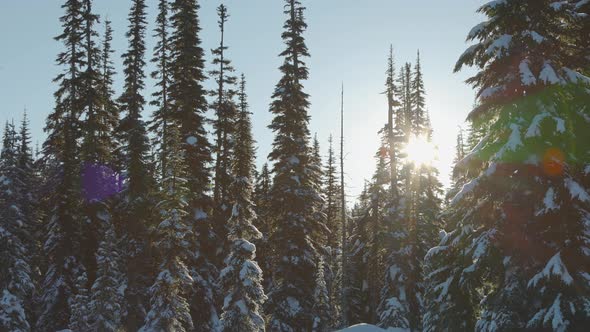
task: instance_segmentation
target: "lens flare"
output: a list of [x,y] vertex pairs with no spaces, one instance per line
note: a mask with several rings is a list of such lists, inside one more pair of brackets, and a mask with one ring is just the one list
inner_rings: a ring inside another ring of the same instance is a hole
[[408,160],[412,163],[416,165],[425,165],[433,163],[436,157],[436,148],[433,143],[428,140],[424,135],[420,135],[418,136],[412,136],[406,145],[405,149],[405,153]]

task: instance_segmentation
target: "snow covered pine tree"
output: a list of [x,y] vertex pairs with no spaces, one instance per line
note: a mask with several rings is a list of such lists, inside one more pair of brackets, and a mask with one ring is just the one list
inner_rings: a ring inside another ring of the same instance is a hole
[[273,287],[269,293],[269,300],[265,309],[270,315],[268,329],[275,331],[308,331],[312,328],[313,311],[312,313],[317,251],[311,237],[319,232],[316,214],[320,199],[318,184],[314,182],[311,168],[311,151],[308,125],[310,118],[307,112],[309,105],[308,96],[303,90],[302,82],[308,78],[308,71],[303,59],[309,56],[302,34],[307,26],[303,19],[304,8],[298,0],[286,0],[285,13],[288,17],[282,37],[287,47],[281,54],[285,59],[280,68],[283,75],[277,84],[273,95],[270,110],[275,116],[270,126],[275,134],[273,149],[268,158],[275,162],[273,170],[274,176],[272,192],[272,217],[277,225],[270,241],[275,253]]
[[455,70],[460,70],[463,65],[475,65],[481,70],[467,81],[478,89],[479,105],[468,116],[488,122],[487,136],[456,166],[468,169],[469,180],[450,202],[457,227],[427,254],[432,263],[430,301],[425,331],[472,329],[479,331],[520,330],[569,331],[583,331],[590,325],[590,232],[589,217],[590,199],[584,167],[588,164],[590,111],[588,107],[590,79],[574,69],[588,67],[588,58],[581,56],[570,42],[577,37],[569,28],[573,24],[568,3],[545,0],[501,0],[488,2],[478,10],[489,18],[471,30],[467,40],[477,40],[459,59]]
[[236,120],[235,135],[236,140],[234,161],[232,166],[233,182],[230,193],[230,199],[233,203],[232,214],[228,221],[228,239],[231,243],[229,255],[225,259],[225,267],[220,273],[220,285],[225,296],[221,318],[221,330],[225,332],[239,331],[250,332],[263,332],[265,328],[265,323],[262,313],[262,305],[266,298],[262,285],[262,271],[254,259],[256,248],[250,241],[261,238],[262,235],[253,224],[256,217],[252,200],[253,186],[253,176],[255,152],[254,143],[251,131],[250,113],[245,98],[245,80],[242,74],[241,89],[241,106]]

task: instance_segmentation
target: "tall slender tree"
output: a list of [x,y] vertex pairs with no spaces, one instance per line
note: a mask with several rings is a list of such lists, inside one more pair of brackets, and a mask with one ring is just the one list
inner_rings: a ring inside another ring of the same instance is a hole
[[[81,287],[85,288],[83,293],[89,293],[96,276],[97,267],[95,255],[100,241],[101,227],[104,219],[110,219],[111,211],[110,204],[106,201],[115,191],[113,183],[116,175],[110,164],[112,160],[112,153],[115,147],[115,142],[113,138],[113,127],[118,121],[117,114],[111,113],[112,109],[107,108],[105,104],[106,99],[105,88],[108,83],[103,81],[102,71],[106,54],[102,54],[96,39],[98,35],[96,28],[100,17],[94,13],[91,0],[84,0],[83,13],[83,40],[85,59],[85,67],[81,75],[81,79],[84,86],[81,97],[83,112],[82,142],[80,151],[81,155],[82,179],[81,183],[84,202],[83,207],[84,224],[82,228],[82,240],[84,244],[81,249],[82,261],[85,268],[88,285],[80,283]],[[89,310],[88,303],[77,303],[79,309]],[[78,301],[89,301],[88,295],[77,297]],[[80,322],[79,328],[86,327],[86,322]]]
[[420,60],[420,52],[418,51],[412,79],[410,87],[411,89],[411,100],[413,109],[412,113],[413,117],[412,122],[412,130],[416,133],[421,133],[427,130],[425,126],[426,121],[425,98],[425,91],[423,77]]
[[182,150],[179,132],[176,127],[171,126],[168,132],[166,145],[169,155],[165,157],[168,159],[167,175],[163,180],[163,199],[157,205],[160,220],[155,231],[156,246],[160,249],[159,254],[158,274],[150,290],[151,296],[151,307],[145,319],[145,324],[138,330],[143,332],[186,331],[191,331],[195,328],[190,313],[190,307],[187,296],[190,292],[191,285],[193,281],[187,264],[192,257],[190,242],[192,229],[189,216],[191,209],[188,203],[189,190],[187,176],[188,170],[182,157]]
[[263,236],[252,223],[256,217],[252,200],[253,186],[253,175],[255,152],[250,115],[245,99],[245,80],[242,74],[241,90],[240,94],[242,107],[239,112],[236,121],[235,136],[236,140],[235,149],[235,158],[232,163],[233,181],[230,198],[233,203],[232,213],[228,223],[229,228],[228,238],[231,242],[230,252],[225,261],[225,267],[220,273],[221,284],[225,297],[221,319],[221,330],[226,331],[249,331],[256,332],[265,330],[265,324],[262,313],[262,305],[266,298],[262,285],[262,271],[254,259],[256,248],[250,241],[261,238]]
[[268,157],[274,162],[273,170],[274,176],[272,192],[272,214],[277,226],[271,240],[275,255],[274,285],[269,295],[267,310],[270,314],[268,325],[269,330],[298,331],[311,329],[314,285],[317,251],[311,238],[318,230],[317,220],[315,215],[320,195],[308,169],[311,165],[310,135],[308,127],[309,117],[307,110],[309,106],[308,96],[303,90],[302,82],[308,78],[308,71],[304,60],[309,54],[302,35],[307,26],[303,19],[303,7],[298,0],[286,0],[285,13],[288,17],[284,26],[285,31],[281,34],[287,48],[281,53],[285,60],[280,68],[283,75],[276,86],[270,110],[275,116],[270,126],[275,134],[273,150]]
[[[0,156],[0,238],[2,242],[0,249],[2,264],[0,271],[0,288],[2,292],[0,300],[0,329],[8,331],[31,331],[30,321],[32,321],[31,302],[31,296],[34,289],[34,282],[30,256],[31,252],[30,247],[32,238],[29,236],[30,232],[30,201],[25,198],[28,194],[26,180],[32,175],[26,166],[31,164],[22,165],[22,158],[31,158],[23,155],[22,144],[28,144],[28,137],[22,141],[16,132],[14,124],[6,122]],[[25,146],[25,154],[30,153]]]
[[409,101],[407,94],[398,92],[405,91],[407,86],[405,72],[406,68],[402,68],[400,84],[396,84],[395,77],[393,51],[390,47],[386,76],[386,92],[388,100],[388,117],[385,144],[388,148],[389,168],[389,187],[386,199],[386,207],[384,213],[387,226],[384,230],[381,250],[386,250],[384,261],[385,266],[377,311],[379,325],[385,327],[409,328],[409,312],[407,284],[407,277],[409,266],[406,255],[408,248],[408,226],[406,222],[401,179],[400,174],[402,163],[402,151],[405,138],[404,126],[406,122],[404,110]]
[[199,36],[200,28],[197,13],[199,6],[197,0],[174,0],[171,5],[172,13],[170,21],[172,30],[171,39],[171,58],[170,67],[172,78],[170,88],[171,121],[170,126],[179,126],[184,161],[188,168],[187,183],[190,192],[189,201],[192,210],[189,215],[192,220],[191,224],[195,238],[191,242],[195,254],[190,263],[192,276],[195,283],[190,301],[191,305],[191,314],[194,325],[199,331],[209,331],[217,324],[218,316],[215,304],[216,280],[218,273],[215,263],[218,245],[224,239],[217,234],[212,226],[211,211],[212,203],[209,195],[211,150],[205,127],[207,121],[205,114],[207,110],[206,91],[203,86],[204,76],[204,53]]
[[354,284],[348,279],[349,271],[353,271],[349,262],[349,252],[352,247],[348,244],[348,237],[350,229],[347,218],[345,189],[344,172],[344,84],[342,84],[341,94],[340,125],[340,198],[340,204],[341,232],[341,248],[342,284],[340,309],[341,311],[341,325],[346,326],[348,325],[351,312],[349,304],[349,295],[353,290],[352,285]]
[[415,110],[412,90],[412,74],[411,63],[407,62],[404,66],[404,70],[399,72],[404,76],[400,89],[401,87],[401,92],[404,96],[402,100],[405,100],[405,104],[402,104],[403,108],[405,131],[405,133],[408,138],[412,135],[414,120],[415,120],[414,111]]
[[170,66],[171,58],[170,24],[169,19],[170,4],[169,0],[160,0],[158,4],[158,14],[156,20],[155,37],[157,41],[153,51],[154,55],[151,61],[156,65],[156,69],[151,73],[151,78],[157,80],[156,86],[156,90],[152,95],[153,99],[149,104],[157,108],[152,115],[152,119],[149,124],[149,130],[154,134],[155,138],[152,142],[152,145],[157,145],[158,149],[160,176],[162,179],[165,175],[167,162],[165,158],[167,154],[165,145],[166,139],[167,128],[172,118],[170,113],[171,107],[169,97],[169,91],[172,75]]
[[147,241],[148,229],[151,223],[150,208],[152,185],[152,176],[149,172],[148,155],[149,151],[146,127],[141,114],[145,104],[145,99],[142,94],[145,84],[145,54],[146,6],[144,0],[133,0],[128,16],[129,23],[126,35],[128,39],[128,50],[122,55],[124,68],[124,90],[119,99],[120,108],[123,115],[118,130],[123,141],[123,152],[125,156],[124,168],[127,177],[123,195],[123,203],[119,208],[121,212],[118,220],[122,242],[125,246],[123,261],[126,268],[125,277],[127,284],[125,291],[126,317],[123,318],[123,324],[127,329],[134,330],[138,329],[144,321],[148,296],[147,290],[152,279],[152,273],[153,265],[150,259],[150,249]]
[[256,222],[256,226],[262,234],[262,238],[255,242],[257,250],[257,261],[262,269],[264,275],[263,284],[266,293],[270,290],[272,283],[272,249],[270,240],[273,229],[273,221],[271,217],[271,197],[272,180],[270,171],[267,162],[262,167],[257,177],[254,192],[255,211],[257,216]]
[[326,281],[324,274],[325,269],[324,266],[323,257],[320,257],[316,274],[314,301],[314,315],[312,331],[319,332],[328,331],[332,323],[332,320],[330,316],[330,303]]
[[76,275],[83,270],[80,261],[80,220],[79,211],[81,202],[80,181],[79,177],[80,171],[78,155],[79,150],[78,143],[81,127],[79,118],[83,110],[81,97],[84,87],[81,77],[82,66],[84,65],[83,24],[84,19],[83,4],[81,0],[66,0],[62,6],[65,13],[60,19],[64,31],[55,40],[62,42],[65,49],[57,55],[57,64],[64,67],[64,71],[53,80],[60,85],[55,94],[56,104],[54,110],[48,117],[45,129],[48,135],[44,148],[44,157],[48,162],[53,160],[51,173],[58,178],[49,177],[51,183],[45,184],[53,188],[45,198],[48,209],[46,225],[46,235],[43,248],[48,258],[48,264],[41,287],[39,317],[35,327],[40,331],[54,331],[68,328],[70,312],[70,302],[76,293],[75,283]]
[[[227,230],[226,223],[231,214],[230,190],[233,181],[232,172],[232,158],[234,146],[234,136],[238,107],[233,99],[237,93],[237,77],[233,75],[234,69],[226,54],[228,47],[225,43],[225,26],[229,16],[226,6],[222,4],[217,8],[218,18],[218,26],[220,30],[220,45],[212,51],[214,58],[212,64],[217,67],[209,73],[211,77],[214,77],[217,84],[216,88],[209,93],[215,100],[212,104],[216,117],[214,121],[214,134],[216,138],[215,150],[216,154],[215,163],[214,188],[214,226],[218,235],[226,239]],[[217,248],[218,253],[226,252],[230,243],[225,243]],[[219,255],[222,261],[223,254]]]
[[118,243],[113,222],[107,218],[103,218],[101,228],[101,238],[96,255],[97,265],[97,275],[92,287],[91,301],[89,306],[92,328],[93,330],[98,331],[113,332],[120,331],[122,298],[119,292],[121,276],[121,272],[119,254],[116,247]]
[[325,201],[323,210],[325,217],[325,224],[328,230],[326,233],[325,244],[326,245],[324,262],[324,275],[328,297],[329,315],[328,327],[334,327],[339,326],[340,308],[340,296],[342,284],[341,243],[342,239],[341,235],[342,229],[341,217],[339,211],[341,203],[340,200],[340,191],[337,170],[336,157],[334,151],[332,134],[330,135],[328,153],[326,163],[324,167],[324,173],[323,194]]
[[100,112],[104,121],[103,128],[100,132],[100,141],[105,145],[105,149],[109,158],[105,163],[111,166],[114,170],[119,171],[123,168],[124,161],[120,149],[121,141],[115,131],[119,124],[119,107],[115,98],[114,83],[114,77],[116,73],[112,56],[115,52],[112,47],[113,31],[110,20],[106,19],[104,22],[105,27],[100,54],[100,73],[101,77],[100,84],[100,97],[102,102],[102,106]]

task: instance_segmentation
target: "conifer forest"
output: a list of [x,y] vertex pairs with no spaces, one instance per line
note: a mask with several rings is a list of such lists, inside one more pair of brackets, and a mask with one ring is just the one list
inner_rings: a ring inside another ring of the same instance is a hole
[[[228,24],[241,15],[229,1],[216,1],[216,11],[202,10],[203,0],[120,0],[128,11],[125,31],[117,31],[109,16],[95,9],[100,0],[59,0],[61,17],[50,17],[61,29],[51,32],[59,52],[51,54],[57,74],[50,83],[54,103],[34,113],[0,107],[3,119],[0,164],[0,332],[193,332],[296,332],[361,331],[417,332],[590,331],[590,0],[482,0],[473,16],[481,19],[477,26],[464,26],[465,47],[456,54],[454,67],[445,68],[449,77],[467,72],[466,86],[473,90],[472,107],[460,114],[466,125],[450,138],[455,152],[450,174],[442,173],[434,158],[438,152],[433,117],[424,59],[438,55],[413,51],[413,59],[398,60],[396,40],[382,40],[380,88],[373,93],[386,106],[376,111],[380,125],[371,129],[379,143],[363,148],[372,151],[374,172],[354,196],[350,192],[348,165],[359,161],[347,158],[347,145],[358,138],[344,114],[347,97],[356,93],[338,76],[322,85],[336,91],[331,115],[337,130],[319,138],[309,125],[319,111],[311,102],[312,95],[326,92],[305,87],[310,75],[321,68],[308,65],[314,51],[305,40],[320,29],[308,28],[311,0],[280,0],[282,11],[271,14],[284,22],[270,31],[281,44],[279,65],[259,63],[277,75],[265,109],[251,107],[248,82],[257,72],[243,73],[232,61],[249,51],[232,49],[237,31],[249,27]],[[215,17],[213,50],[204,49],[203,17]],[[255,135],[255,113],[268,113],[269,138]],[[44,118],[42,135],[31,130],[31,116]],[[127,41],[123,50],[113,40],[120,37]],[[260,144],[270,145],[269,153],[261,154]]]

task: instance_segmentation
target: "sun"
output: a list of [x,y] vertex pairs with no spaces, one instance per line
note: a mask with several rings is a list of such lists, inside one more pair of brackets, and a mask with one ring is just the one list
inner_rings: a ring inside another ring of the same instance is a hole
[[418,136],[412,136],[409,140],[404,150],[407,160],[416,165],[424,165],[431,164],[436,158],[437,149],[433,143],[428,140],[424,135],[420,135]]

